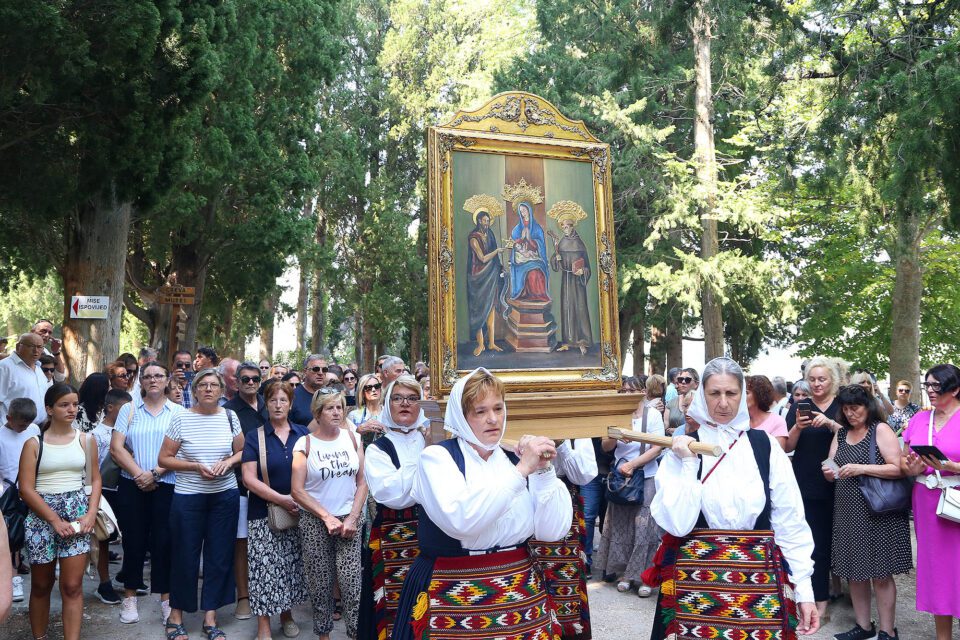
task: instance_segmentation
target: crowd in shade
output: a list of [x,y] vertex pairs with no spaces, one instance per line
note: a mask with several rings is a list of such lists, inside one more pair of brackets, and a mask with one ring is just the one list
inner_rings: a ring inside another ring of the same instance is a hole
[[[423,411],[431,397],[430,370],[422,361],[409,368],[401,357],[384,354],[369,373],[314,353],[297,363],[239,361],[207,347],[174,353],[168,362],[148,347],[121,357],[70,387],[52,323],[42,320],[16,339],[14,352],[0,361],[0,502],[7,531],[0,541],[10,559],[0,571],[0,616],[28,596],[32,638],[46,640],[53,616],[60,616],[65,640],[80,639],[85,597],[116,606],[118,624],[160,624],[167,640],[227,638],[217,615],[257,620],[257,638],[299,637],[301,623],[326,640],[340,620],[351,638],[380,640],[494,638],[586,640],[594,636],[587,585],[591,580],[657,603],[654,615],[637,626],[654,640],[694,637],[792,637],[815,634],[842,597],[852,601],[855,626],[835,636],[838,640],[897,639],[897,576],[914,572],[917,610],[931,614],[937,640],[952,639],[960,612],[960,575],[948,569],[960,564],[960,368],[936,364],[919,381],[898,381],[887,398],[871,371],[853,371],[842,360],[820,356],[805,361],[798,381],[749,374],[728,357],[655,375],[623,377],[620,393],[635,395],[631,432],[672,437],[667,447],[624,438],[551,439],[532,435],[503,441],[508,412],[504,383],[483,367],[460,376],[445,399],[445,414],[431,421]],[[88,569],[99,576],[97,588],[86,594],[83,577]],[[53,587],[60,591],[61,611],[50,611]],[[309,604],[310,621],[293,618],[299,606]]]

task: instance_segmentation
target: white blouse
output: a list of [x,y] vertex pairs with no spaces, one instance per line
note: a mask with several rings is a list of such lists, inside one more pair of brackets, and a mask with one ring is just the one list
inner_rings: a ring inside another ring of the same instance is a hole
[[573,484],[582,486],[592,481],[598,474],[597,464],[592,441],[588,438],[575,439],[575,447],[572,447],[569,440],[564,440],[557,449],[556,471],[558,476],[567,478]]
[[[735,437],[727,431],[720,431],[709,426],[700,426],[699,441],[709,444],[718,444],[729,453],[704,484],[697,477],[699,458],[695,456],[681,459],[669,450],[664,457],[656,477],[656,493],[650,510],[659,525],[673,535],[681,537],[691,533],[702,510],[709,527],[717,529],[746,530],[752,529],[766,502],[763,485],[752,449],[745,433],[736,447],[729,448]],[[811,531],[805,520],[802,499],[789,458],[771,436],[770,467],[771,523],[775,539],[789,565],[792,582],[796,585],[796,602],[814,602],[811,580],[813,569],[812,555],[814,547]],[[703,455],[703,478],[716,465],[719,458]]]
[[573,512],[569,492],[553,470],[539,474],[533,472],[526,481],[500,448],[495,449],[487,460],[483,460],[472,446],[458,438],[458,444],[465,458],[465,477],[459,470],[450,453],[440,446],[426,447],[421,454],[418,471],[414,478],[412,495],[435,524],[446,534],[460,541],[466,550],[481,550],[522,544],[531,537],[545,541],[561,540],[571,528]]
[[423,435],[417,429],[406,433],[388,429],[385,435],[395,446],[400,464],[400,469],[395,467],[389,455],[378,446],[372,445],[365,450],[364,474],[370,493],[377,502],[393,509],[405,509],[417,503],[411,494],[414,478],[417,472],[420,454],[426,445]]

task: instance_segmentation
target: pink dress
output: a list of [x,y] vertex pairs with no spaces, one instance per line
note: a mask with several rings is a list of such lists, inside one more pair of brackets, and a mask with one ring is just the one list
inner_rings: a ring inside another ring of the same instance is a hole
[[[960,564],[960,524],[936,517],[936,509],[941,493],[940,489],[932,490],[917,482],[913,490],[914,521],[917,541],[916,584],[916,609],[936,615],[960,617],[960,573],[956,569]],[[934,428],[932,444],[928,436],[930,411],[921,411],[913,417],[903,435],[905,443],[919,445],[934,444],[951,460],[960,462],[960,412],[956,412],[938,433]],[[955,474],[941,472],[942,477]],[[932,473],[933,469],[928,467],[925,473]]]
[[785,419],[776,413],[770,413],[767,419],[755,428],[765,431],[775,437],[788,437],[788,431]]

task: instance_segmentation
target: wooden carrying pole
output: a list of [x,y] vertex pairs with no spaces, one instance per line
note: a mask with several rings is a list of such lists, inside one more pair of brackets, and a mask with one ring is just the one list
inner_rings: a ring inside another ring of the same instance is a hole
[[[633,431],[627,431],[611,426],[608,430],[608,437],[619,440],[625,440],[639,442],[669,448],[673,446],[673,438],[668,436],[661,436],[652,434]],[[720,457],[723,452],[722,448],[718,445],[711,445],[695,441],[690,443],[689,447],[692,452],[703,455],[710,455],[716,457]]]

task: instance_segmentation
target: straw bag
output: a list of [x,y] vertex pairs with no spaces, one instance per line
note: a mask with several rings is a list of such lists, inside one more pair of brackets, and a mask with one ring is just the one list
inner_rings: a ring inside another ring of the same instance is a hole
[[[268,526],[272,531],[277,532],[286,531],[299,525],[299,514],[293,515],[288,511],[279,505],[267,501],[267,516]],[[264,427],[257,428],[259,445],[259,460],[261,472],[264,484],[270,487],[266,457],[266,444]]]

